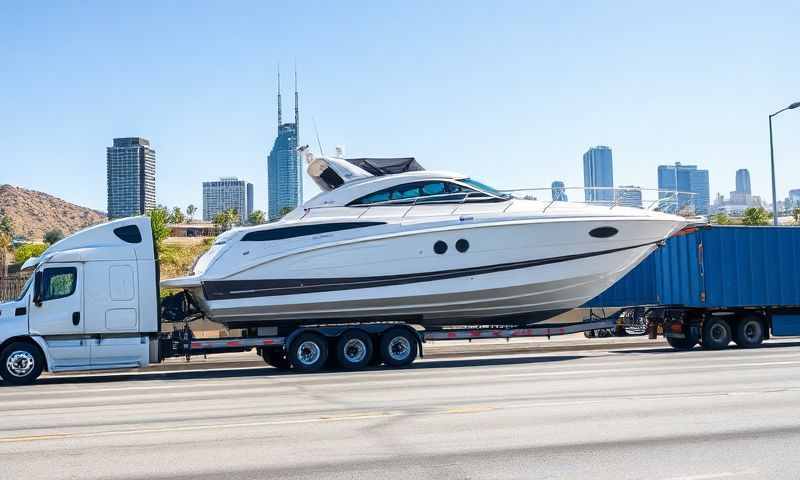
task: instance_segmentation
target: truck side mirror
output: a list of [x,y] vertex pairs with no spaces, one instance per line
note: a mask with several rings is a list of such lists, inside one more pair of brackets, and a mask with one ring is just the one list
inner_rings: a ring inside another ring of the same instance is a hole
[[42,282],[42,272],[38,270],[35,274],[34,283],[33,288],[34,286],[33,302],[37,307],[41,307],[43,295],[42,294],[43,285]]

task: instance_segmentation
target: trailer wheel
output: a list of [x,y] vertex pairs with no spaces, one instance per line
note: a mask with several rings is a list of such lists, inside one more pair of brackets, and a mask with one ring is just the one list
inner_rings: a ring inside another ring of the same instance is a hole
[[411,332],[403,328],[393,328],[381,335],[380,342],[380,353],[383,360],[388,366],[397,367],[404,367],[410,365],[416,358],[418,351],[417,340]]
[[669,337],[669,335],[666,339],[669,345],[676,350],[689,350],[693,348],[697,343],[696,339],[691,337],[683,338]]
[[731,341],[732,337],[732,331],[728,322],[723,319],[717,318],[711,318],[704,322],[702,340],[703,348],[710,349],[722,349],[727,347]]
[[293,368],[303,372],[313,372],[322,368],[326,363],[328,356],[328,341],[322,336],[312,332],[300,333],[292,343],[288,353],[288,358]]
[[23,342],[14,342],[7,346],[0,354],[0,376],[7,384],[14,385],[27,385],[33,383],[39,376],[43,370],[44,362],[42,355],[37,348],[29,343]]
[[290,363],[282,349],[262,349],[262,357],[267,364],[275,368],[283,370],[287,370],[291,367]]
[[336,356],[339,366],[345,369],[357,369],[362,368],[369,364],[373,354],[373,347],[372,340],[366,332],[356,329],[346,331],[340,335],[336,345]]
[[764,330],[763,323],[757,318],[751,317],[747,317],[742,319],[738,322],[734,338],[735,343],[741,348],[749,348],[758,347],[763,342],[764,336]]

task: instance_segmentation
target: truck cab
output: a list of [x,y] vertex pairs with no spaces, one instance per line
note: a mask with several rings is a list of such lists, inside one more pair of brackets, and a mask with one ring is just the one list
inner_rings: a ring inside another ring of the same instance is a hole
[[0,304],[0,375],[7,384],[23,384],[32,382],[44,370],[53,372],[141,367],[150,363],[157,354],[157,336],[160,328],[158,306],[159,299],[157,255],[154,248],[149,217],[133,217],[89,227],[54,244],[39,257],[27,261],[22,269],[32,272],[18,299]]

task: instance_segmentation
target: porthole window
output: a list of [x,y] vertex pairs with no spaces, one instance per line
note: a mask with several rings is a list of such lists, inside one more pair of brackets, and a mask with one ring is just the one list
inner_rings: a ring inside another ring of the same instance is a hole
[[458,251],[462,253],[466,252],[469,248],[469,242],[465,239],[460,239],[456,242],[455,246],[457,250]]
[[439,254],[443,254],[447,251],[448,247],[446,242],[440,240],[435,243],[433,248],[435,253]]
[[619,232],[616,228],[608,226],[603,226],[605,227],[600,227],[593,229],[589,233],[589,235],[596,238],[608,238],[614,236]]

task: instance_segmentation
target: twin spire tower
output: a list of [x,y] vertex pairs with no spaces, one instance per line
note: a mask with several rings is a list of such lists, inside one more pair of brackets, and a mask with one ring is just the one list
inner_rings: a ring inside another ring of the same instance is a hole
[[277,108],[278,116],[278,129],[276,138],[267,160],[267,210],[269,220],[276,220],[298,206],[302,201],[302,163],[297,150],[299,138],[299,97],[297,83],[297,72],[296,67],[294,73],[294,123],[283,123],[280,77],[280,69],[278,68]]

